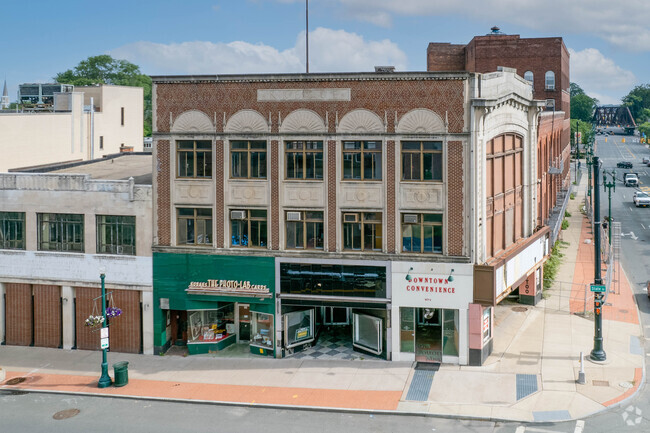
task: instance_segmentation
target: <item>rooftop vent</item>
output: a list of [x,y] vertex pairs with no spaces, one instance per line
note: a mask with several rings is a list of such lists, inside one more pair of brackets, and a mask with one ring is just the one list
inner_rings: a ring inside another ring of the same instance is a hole
[[378,73],[391,73],[395,72],[395,67],[393,66],[375,66],[375,72]]
[[503,34],[503,32],[501,32],[499,27],[497,26],[493,26],[491,29],[491,33],[489,34]]

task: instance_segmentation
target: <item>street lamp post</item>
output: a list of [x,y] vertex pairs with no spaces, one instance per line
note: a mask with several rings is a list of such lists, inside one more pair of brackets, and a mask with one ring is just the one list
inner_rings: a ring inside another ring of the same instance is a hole
[[[111,385],[111,379],[108,373],[107,352],[107,348],[103,348],[102,351],[101,376],[98,382],[98,388],[105,388]],[[103,321],[102,326],[106,326],[107,321],[106,312],[106,303],[105,280],[105,271],[100,269],[101,289],[101,309],[103,317]]]
[[575,136],[576,150],[576,155],[574,167],[575,169],[575,182],[577,185],[578,179],[578,171],[580,156],[579,141],[578,137],[579,125],[579,120],[577,120],[576,123],[576,132]]
[[[611,198],[612,188],[615,192],[616,170],[607,171],[609,170],[603,170],[603,185],[604,189],[608,192],[608,242],[610,246],[612,237],[611,235],[612,225],[611,202]],[[608,183],[608,175],[612,179]]]
[[[601,270],[600,232],[600,191],[597,185],[599,177],[599,160],[598,156],[593,156],[593,176],[595,184],[594,193],[594,205],[593,209],[594,215],[594,236],[595,264],[594,285],[598,286],[602,285]],[[590,358],[595,361],[606,361],[606,354],[603,348],[602,323],[603,292],[594,292],[594,311],[595,325],[594,344],[593,349],[590,354]]]
[[586,164],[588,167],[588,188],[587,195],[589,198],[589,205],[591,206],[593,205],[592,190],[592,179],[591,172],[593,164],[593,144],[587,143],[585,144],[586,158]]

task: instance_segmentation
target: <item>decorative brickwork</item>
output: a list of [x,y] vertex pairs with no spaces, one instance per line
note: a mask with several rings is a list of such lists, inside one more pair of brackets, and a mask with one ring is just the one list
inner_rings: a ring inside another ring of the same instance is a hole
[[327,218],[328,245],[328,252],[336,252],[337,226],[337,200],[336,195],[337,191],[336,158],[336,141],[330,140],[327,143]]
[[396,253],[395,242],[395,231],[396,225],[395,216],[396,209],[395,180],[396,169],[395,164],[395,141],[389,139],[386,146],[386,159],[387,163],[386,180],[386,235],[386,251],[389,253]]
[[32,327],[33,323],[32,316],[32,289],[30,284],[22,284],[6,283],[6,344],[11,345],[15,345],[28,346],[32,344]]
[[447,229],[449,246],[448,251],[448,255],[459,256],[463,255],[464,247],[463,243],[464,237],[464,195],[463,193],[464,183],[463,151],[463,143],[459,141],[450,141],[448,144],[448,165],[447,169],[448,177],[448,225]]
[[45,285],[33,285],[34,305],[34,346],[44,347],[57,348],[62,347],[62,329],[61,306],[61,290],[59,286]]
[[141,316],[140,291],[122,290],[111,290],[114,303],[114,305],[122,310],[122,314],[115,318],[109,319],[110,331],[110,348],[112,352],[141,353]]
[[279,172],[279,149],[280,143],[276,140],[271,140],[271,171],[270,175],[271,181],[271,211],[270,215],[271,221],[271,245],[273,250],[278,250],[280,246],[279,226],[280,216],[279,193],[279,181],[280,177]]
[[214,177],[216,184],[215,193],[216,191],[216,205],[214,210],[216,213],[215,247],[219,248],[223,248],[223,241],[225,237],[226,230],[224,218],[225,209],[224,208],[224,179],[225,173],[223,172],[224,160],[225,144],[223,140],[217,140],[215,147],[215,156]]
[[158,225],[158,244],[162,246],[167,246],[171,245],[171,226],[170,203],[170,185],[171,167],[170,142],[167,140],[159,140],[157,143],[157,168],[154,173],[156,177],[157,192],[155,196]]
[[[162,132],[170,132],[169,113],[175,118],[187,110],[199,109],[211,118],[216,114],[218,119],[223,119],[224,112],[227,119],[239,110],[246,109],[257,110],[266,120],[271,114],[272,122],[272,131],[277,132],[278,115],[285,119],[294,110],[303,109],[314,110],[322,119],[329,118],[329,131],[333,130],[336,112],[340,120],[348,112],[361,108],[370,110],[382,119],[388,118],[388,132],[393,132],[395,112],[399,118],[413,108],[426,108],[435,112],[444,120],[448,114],[449,124],[449,132],[462,132],[464,121],[464,81],[460,79],[432,80],[326,80],[305,82],[296,77],[296,81],[240,82],[167,83],[163,82],[156,83],[157,121],[157,131]],[[350,88],[352,96],[351,101],[257,101],[257,89],[294,89],[296,88]]]

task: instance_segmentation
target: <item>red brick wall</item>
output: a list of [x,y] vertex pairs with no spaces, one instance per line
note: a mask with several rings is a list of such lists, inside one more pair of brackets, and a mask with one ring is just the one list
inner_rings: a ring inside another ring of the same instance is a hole
[[140,353],[142,331],[141,326],[140,292],[129,290],[111,290],[114,306],[122,309],[122,314],[115,318],[109,320],[109,327],[110,349],[113,352]]
[[279,225],[280,217],[279,192],[279,149],[280,143],[276,140],[271,140],[271,171],[270,175],[271,181],[271,215],[269,215],[272,221],[271,226],[271,245],[273,250],[278,250],[280,246],[280,239],[279,235],[280,231]]
[[24,284],[6,283],[6,344],[27,346],[32,344],[32,287],[28,284]]
[[216,213],[215,247],[222,248],[225,235],[224,231],[229,232],[225,226],[224,215],[224,172],[223,174],[225,145],[223,140],[217,140],[215,148],[215,162],[214,175],[216,182],[216,209],[213,209]]
[[171,174],[170,143],[168,140],[159,140],[157,143],[157,170],[153,170],[156,177],[157,187],[157,192],[154,197],[156,201],[156,207],[158,223],[158,245],[165,246],[171,245],[171,226],[170,203],[170,178]]
[[331,140],[327,142],[327,177],[327,197],[328,219],[327,223],[328,239],[328,252],[336,252],[337,224],[337,211],[336,188],[337,184],[336,165],[336,141]]
[[99,331],[92,332],[98,328],[91,328],[85,325],[85,321],[90,314],[97,315],[101,315],[101,303],[100,299],[93,301],[94,298],[101,296],[101,290],[98,288],[93,288],[75,287],[76,297],[75,310],[76,332],[76,345],[77,349],[88,350],[100,350],[100,338]]
[[34,305],[34,346],[45,347],[58,348],[62,346],[62,338],[61,297],[61,290],[59,286],[45,285],[33,285]]
[[395,161],[396,143],[392,140],[388,140],[386,147],[386,159],[387,163],[386,182],[386,221],[387,227],[385,232],[386,242],[386,251],[389,253],[396,253],[395,240],[395,229],[396,225],[401,223],[395,221],[396,204],[395,179],[396,172]]
[[461,71],[465,70],[465,46],[447,43],[429,43],[427,50],[427,71]]
[[448,228],[447,226],[449,248],[448,255],[463,256],[464,222],[464,199],[463,188],[464,184],[463,157],[463,144],[459,141],[450,141],[448,144],[448,165],[447,169],[448,177],[448,197],[447,201],[449,210],[448,215]]

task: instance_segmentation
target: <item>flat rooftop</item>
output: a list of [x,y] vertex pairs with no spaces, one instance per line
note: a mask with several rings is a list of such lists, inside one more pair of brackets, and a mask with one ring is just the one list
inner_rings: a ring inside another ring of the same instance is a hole
[[152,185],[153,160],[151,154],[134,154],[124,153],[117,155],[112,155],[105,158],[71,164],[65,164],[61,169],[54,166],[48,167],[47,172],[50,173],[85,174],[91,175],[93,179],[102,180],[127,180],[133,176],[135,184],[144,185]]

